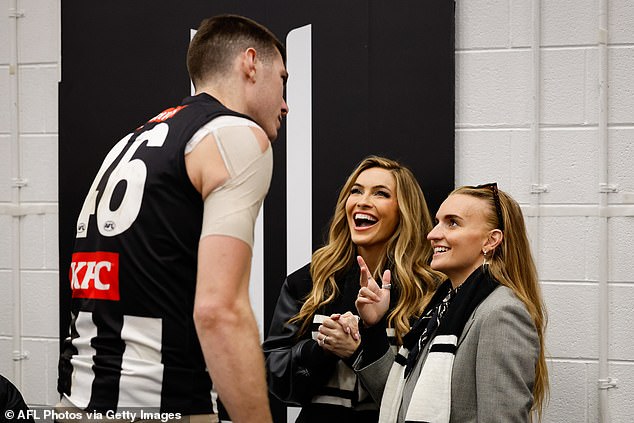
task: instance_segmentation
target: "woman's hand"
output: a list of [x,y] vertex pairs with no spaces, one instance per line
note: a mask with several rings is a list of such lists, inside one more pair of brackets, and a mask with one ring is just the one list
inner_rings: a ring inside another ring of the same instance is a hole
[[359,328],[359,317],[349,311],[343,314],[334,314],[330,316],[331,319],[338,322],[342,327],[344,331],[353,337],[353,339],[358,340],[360,339]]
[[352,356],[359,346],[360,342],[360,338],[358,335],[358,319],[349,311],[344,314],[334,314],[330,317],[326,318],[318,328],[317,343],[326,351],[328,351],[339,357],[344,359]]
[[378,323],[384,317],[388,310],[390,301],[391,275],[390,270],[386,270],[383,275],[381,288],[372,277],[370,272],[365,262],[361,256],[357,256],[357,260],[360,267],[360,290],[355,304],[361,318],[366,326],[372,326]]

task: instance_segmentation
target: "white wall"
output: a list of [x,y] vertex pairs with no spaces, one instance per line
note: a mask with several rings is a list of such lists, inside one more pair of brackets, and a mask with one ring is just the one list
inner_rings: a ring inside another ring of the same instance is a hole
[[[601,218],[598,213],[600,172],[598,0],[542,0],[539,26],[532,23],[532,0],[456,0],[456,185],[496,181],[519,201],[526,211],[550,318],[547,339],[552,395],[545,422],[598,422],[599,291]],[[17,382],[30,404],[52,404],[56,401],[58,241],[57,232],[57,88],[60,72],[60,47],[59,0],[14,0],[24,15],[18,19],[18,67],[19,167],[12,165],[12,112],[9,29],[11,0],[0,1],[0,109],[0,373]],[[609,376],[618,379],[618,389],[608,391],[611,422],[634,421],[634,332],[630,321],[634,313],[634,218],[630,207],[623,204],[634,200],[624,192],[634,192],[634,3],[630,0],[608,0],[608,108],[609,184],[618,184],[618,193],[610,194],[607,247],[609,290]],[[21,349],[29,354],[17,373],[13,358],[14,279],[21,287]],[[537,27],[541,41],[538,91],[533,90],[533,29]],[[533,217],[538,194],[531,194],[531,183],[545,184],[549,190],[539,196],[541,218]],[[21,202],[13,205],[12,177],[29,180],[19,195]],[[535,133],[534,98],[539,99],[539,133]],[[538,160],[534,162],[535,142],[540,144]]]
[[[58,138],[57,85],[60,73],[60,0],[0,0],[0,123],[0,372],[20,386],[27,401],[32,404],[52,404],[57,400],[56,389],[58,345],[58,287],[57,144]],[[17,349],[13,346],[14,316],[16,309],[21,317],[21,342]],[[11,13],[16,6],[21,17],[17,18],[17,38],[12,34]],[[14,351],[28,354],[21,367],[13,361]],[[12,65],[12,40],[17,40],[17,69]],[[26,179],[26,184],[22,189],[13,188],[13,178]],[[13,280],[18,281],[22,299],[18,302]],[[12,86],[17,77],[17,98],[12,97]],[[19,134],[12,131],[16,121]],[[12,142],[13,134],[18,135],[17,142]],[[17,112],[17,120],[12,118]]]
[[[607,247],[609,291],[609,376],[618,379],[618,389],[608,391],[611,422],[634,422],[634,333],[630,321],[634,313],[634,220],[632,208],[619,203],[632,202],[632,197],[621,193],[609,194],[608,243],[604,246],[600,244],[599,182],[617,184],[620,191],[634,192],[634,2],[627,0],[608,0],[608,181],[601,179],[599,60],[599,0],[456,0],[456,185],[496,181],[523,205],[524,210],[535,214],[536,194],[531,194],[531,185],[536,182],[549,188],[539,196],[541,218],[527,217],[549,314],[547,337],[552,401],[545,414],[547,422],[598,422],[599,295],[600,255]],[[538,66],[534,72],[533,51],[534,33],[541,44]],[[541,3],[540,19],[533,21],[532,5]],[[534,162],[536,142],[539,146],[538,160]],[[532,125],[537,119],[540,129]]]

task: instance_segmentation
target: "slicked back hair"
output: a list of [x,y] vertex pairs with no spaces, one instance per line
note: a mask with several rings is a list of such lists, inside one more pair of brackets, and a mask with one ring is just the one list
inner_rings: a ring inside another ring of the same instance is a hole
[[[536,366],[535,382],[532,390],[534,399],[532,410],[537,412],[537,420],[541,421],[544,406],[547,401],[549,388],[548,373],[545,357],[545,334],[547,322],[547,313],[542,295],[535,263],[531,252],[530,245],[522,212],[518,203],[508,194],[498,189],[500,215],[504,222],[503,238],[501,244],[494,250],[488,267],[493,277],[503,285],[511,289],[515,294],[525,305],[534,322],[539,337],[539,356]],[[492,189],[463,186],[454,190],[450,195],[458,194],[471,196],[485,201],[487,208],[487,224],[491,230],[502,226],[497,215],[495,200]]]

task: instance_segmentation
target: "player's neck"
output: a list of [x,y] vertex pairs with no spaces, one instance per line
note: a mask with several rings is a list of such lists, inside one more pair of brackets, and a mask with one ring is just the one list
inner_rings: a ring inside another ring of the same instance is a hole
[[245,113],[245,94],[240,86],[229,80],[224,80],[218,83],[209,83],[197,89],[196,94],[204,92],[210,95],[216,99],[226,107],[236,112]]

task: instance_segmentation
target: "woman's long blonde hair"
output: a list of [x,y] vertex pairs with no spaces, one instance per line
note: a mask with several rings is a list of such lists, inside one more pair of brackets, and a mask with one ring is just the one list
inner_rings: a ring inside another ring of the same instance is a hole
[[549,386],[547,365],[545,359],[545,331],[547,323],[547,314],[542,296],[535,264],[531,251],[523,216],[518,203],[506,193],[496,188],[503,222],[499,222],[493,189],[486,186],[478,188],[468,187],[459,187],[451,193],[473,196],[485,200],[489,206],[488,223],[491,228],[503,228],[503,238],[501,243],[494,251],[490,261],[489,268],[492,275],[497,281],[511,289],[520,300],[525,304],[537,330],[539,341],[539,357],[536,367],[535,384],[533,388],[534,403],[532,409],[538,413],[538,419],[541,420],[543,410],[546,400]]
[[396,161],[376,156],[368,156],[359,164],[348,178],[339,195],[330,225],[327,244],[315,251],[312,256],[310,269],[313,286],[298,314],[288,322],[301,322],[300,334],[304,333],[312,322],[312,317],[320,308],[334,300],[338,292],[336,278],[358,266],[356,261],[357,249],[351,238],[345,207],[352,188],[360,173],[371,168],[381,168],[391,172],[396,182],[396,195],[399,211],[399,222],[394,232],[386,244],[385,254],[374,270],[373,276],[378,280],[381,272],[386,268],[391,268],[393,289],[399,293],[396,305],[389,313],[387,318],[388,326],[395,329],[397,339],[400,345],[403,335],[410,330],[410,318],[419,317],[441,278],[438,273],[430,269],[428,264],[432,253],[431,245],[426,239],[426,234],[432,229],[432,222],[422,190],[411,171]]

